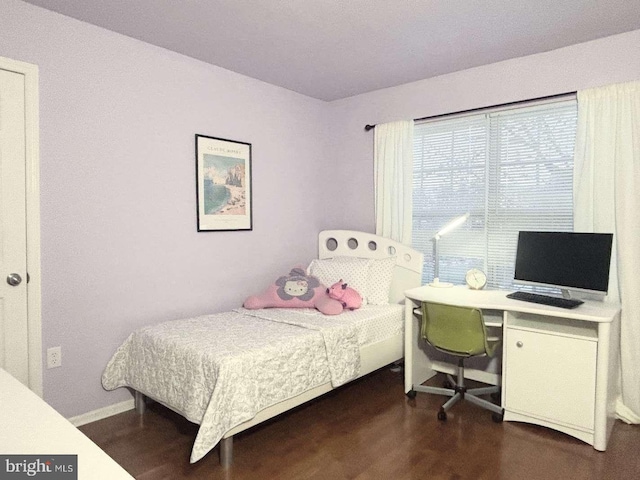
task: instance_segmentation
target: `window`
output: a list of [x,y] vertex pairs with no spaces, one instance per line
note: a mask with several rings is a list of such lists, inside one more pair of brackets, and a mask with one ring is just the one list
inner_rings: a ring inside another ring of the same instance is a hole
[[433,278],[434,265],[432,236],[452,219],[469,211],[470,216],[466,223],[441,238],[439,242],[439,276],[442,281],[463,284],[466,270],[478,267],[487,273],[489,288],[512,289],[517,237],[519,230],[573,231],[573,161],[577,114],[576,99],[558,101],[515,108],[486,110],[482,113],[416,123],[414,131],[413,216],[413,246],[425,254],[423,282],[428,284]]

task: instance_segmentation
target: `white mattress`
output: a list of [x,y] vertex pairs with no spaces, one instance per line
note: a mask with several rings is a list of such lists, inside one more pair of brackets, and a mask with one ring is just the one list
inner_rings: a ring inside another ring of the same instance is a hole
[[401,334],[403,327],[403,307],[399,305],[368,306],[336,316],[326,316],[313,309],[287,309],[239,310],[189,319],[166,322],[141,329],[131,334],[116,352],[103,373],[103,386],[108,390],[124,386],[132,388],[166,405],[200,426],[192,452],[191,462],[197,461],[213,448],[227,431],[252,418],[261,410],[330,381],[335,387],[359,376],[360,364],[359,347]]

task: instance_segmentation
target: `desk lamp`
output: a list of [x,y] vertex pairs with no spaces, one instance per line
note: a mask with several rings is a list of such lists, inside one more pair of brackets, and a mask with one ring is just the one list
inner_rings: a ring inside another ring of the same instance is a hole
[[451,231],[466,222],[470,215],[470,212],[455,218],[439,230],[432,239],[434,245],[433,249],[434,263],[434,277],[433,282],[428,285],[433,287],[453,287],[452,283],[439,281],[439,243],[440,237]]

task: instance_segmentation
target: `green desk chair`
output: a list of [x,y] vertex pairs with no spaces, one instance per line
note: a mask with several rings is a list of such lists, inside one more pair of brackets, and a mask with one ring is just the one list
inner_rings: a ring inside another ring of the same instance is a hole
[[447,419],[447,411],[460,400],[465,399],[493,412],[492,419],[497,422],[501,422],[505,411],[499,406],[477,396],[491,394],[494,398],[499,397],[501,387],[495,386],[467,389],[464,382],[464,359],[473,356],[493,356],[500,342],[498,337],[488,337],[484,323],[482,311],[476,308],[463,307],[427,302],[422,302],[421,338],[438,350],[451,355],[458,357],[458,364],[457,381],[453,379],[451,375],[447,375],[448,381],[443,388],[419,385],[413,385],[412,390],[407,393],[408,398],[415,398],[417,392],[452,396],[440,409],[438,413],[438,419],[443,421]]

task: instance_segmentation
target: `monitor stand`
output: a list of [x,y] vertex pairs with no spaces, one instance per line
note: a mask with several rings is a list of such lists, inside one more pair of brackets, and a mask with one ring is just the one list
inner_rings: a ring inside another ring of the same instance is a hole
[[571,290],[562,288],[561,291],[562,297],[566,299],[582,299],[582,300],[586,299],[596,301],[600,301],[600,302],[604,301],[606,294],[590,293],[583,293],[578,296],[574,295]]

